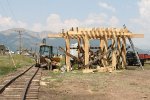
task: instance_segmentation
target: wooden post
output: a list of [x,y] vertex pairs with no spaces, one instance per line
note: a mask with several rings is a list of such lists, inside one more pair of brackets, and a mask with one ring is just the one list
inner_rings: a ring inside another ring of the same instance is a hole
[[80,56],[80,51],[81,43],[81,39],[79,38],[77,39],[78,43],[78,59]]
[[123,48],[122,53],[122,67],[125,68],[126,66],[126,40],[124,36],[122,38],[122,50]]
[[122,53],[121,46],[122,45],[120,39],[122,38],[118,37],[117,38],[117,57],[118,55],[117,60],[118,66],[116,67],[121,68],[123,67],[121,66],[120,66],[122,62],[122,60],[121,57],[122,59],[121,51]]
[[[84,45],[85,57],[84,55],[85,63],[83,64],[87,65],[89,62],[89,40],[87,36],[88,35],[85,35],[84,40]],[[87,68],[89,68],[88,66]]]
[[[66,44],[66,52],[69,53],[70,53],[70,41],[69,36],[66,36],[65,40]],[[66,55],[66,62],[67,72],[71,71],[70,70],[71,65],[70,64],[70,56]]]
[[[102,37],[100,40],[100,48],[102,52],[104,48],[104,39]],[[104,67],[105,67],[104,60],[102,58],[101,62],[103,66]]]
[[[112,52],[112,64],[113,70],[116,70],[116,60],[117,62],[116,55],[116,50],[113,50]],[[112,49],[114,49],[116,46],[116,36],[114,32],[112,32],[113,36],[112,37]]]
[[[107,49],[108,47],[108,41],[107,34],[105,34],[104,37],[104,53],[105,53],[109,50]],[[106,67],[108,64],[108,63],[105,59],[104,63]],[[103,57],[105,58],[106,59],[107,59],[107,55]]]
[[[80,58],[80,55],[81,51],[80,53],[81,43],[81,38],[76,39],[78,40],[78,58]],[[80,67],[78,62],[78,69]]]

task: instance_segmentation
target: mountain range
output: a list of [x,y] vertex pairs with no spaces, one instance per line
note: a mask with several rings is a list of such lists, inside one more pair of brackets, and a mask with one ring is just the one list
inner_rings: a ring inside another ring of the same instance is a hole
[[[0,31],[0,44],[4,44],[6,46],[11,50],[14,51],[19,50],[20,42],[20,38],[19,31],[22,31],[20,32],[21,34],[21,40],[22,48],[25,49],[32,50],[30,49],[34,50],[38,50],[39,49],[39,45],[44,37],[46,40],[46,44],[54,46],[54,48],[59,46],[64,47],[65,47],[65,43],[64,39],[60,38],[48,38],[48,34],[53,33],[55,33],[50,31],[35,32],[22,28],[12,28],[14,29],[9,29],[4,31]],[[90,41],[91,46],[99,46],[99,40],[95,40],[97,41]],[[137,48],[135,49],[140,53],[147,53],[147,51]],[[74,40],[71,40],[71,44],[75,43],[78,41]]]
[[21,28],[12,28],[14,29],[9,29],[4,31],[0,31],[0,44],[3,44],[11,50],[14,51],[18,50],[20,46],[20,38],[19,31],[22,31],[20,32],[21,36],[21,47],[24,49],[38,49],[39,45],[44,37],[46,39],[46,43],[49,45],[56,46],[64,46],[65,44],[63,41],[62,43],[63,39],[51,39],[47,37],[49,33],[53,33],[54,32],[47,31],[39,32],[35,32]]

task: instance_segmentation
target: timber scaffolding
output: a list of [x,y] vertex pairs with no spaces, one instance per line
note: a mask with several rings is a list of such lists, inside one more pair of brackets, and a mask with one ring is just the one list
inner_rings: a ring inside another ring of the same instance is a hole
[[[126,41],[127,39],[136,38],[144,38],[144,34],[135,34],[131,32],[126,28],[80,28],[76,27],[78,28],[72,28],[68,31],[64,32],[64,30],[62,30],[62,33],[56,34],[48,34],[48,37],[51,38],[64,38],[66,43],[66,52],[64,49],[63,51],[66,55],[66,61],[67,71],[70,71],[71,67],[70,59],[72,58],[76,60],[82,66],[79,66],[83,69],[89,69],[96,61],[98,67],[96,68],[108,69],[106,68],[113,70],[126,68],[126,46]],[[78,49],[78,58],[70,54],[70,40],[72,39],[76,39],[78,42],[77,51]],[[90,51],[90,40],[98,40],[100,41],[99,48],[100,49],[95,52],[94,53],[91,49]],[[111,44],[110,46],[108,42],[112,43]]]

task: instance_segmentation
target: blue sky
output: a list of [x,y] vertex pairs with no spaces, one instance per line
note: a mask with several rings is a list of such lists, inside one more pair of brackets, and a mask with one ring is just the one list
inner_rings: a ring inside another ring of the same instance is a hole
[[10,28],[21,27],[34,31],[38,31],[38,32],[47,30],[48,31],[56,32],[60,32],[62,28],[67,29],[71,27],[121,27],[125,23],[128,28],[128,29],[135,33],[142,33],[146,36],[145,37],[144,39],[134,39],[134,40],[137,44],[138,47],[141,47],[146,49],[150,47],[147,43],[149,40],[150,36],[149,34],[150,30],[148,26],[149,26],[150,22],[150,9],[149,4],[150,6],[150,0],[0,0],[0,31],[5,30]]

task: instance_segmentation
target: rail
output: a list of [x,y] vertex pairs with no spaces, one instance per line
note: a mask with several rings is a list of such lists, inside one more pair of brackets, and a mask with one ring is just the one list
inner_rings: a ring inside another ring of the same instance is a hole
[[25,100],[26,98],[27,93],[30,85],[33,79],[37,73],[39,69],[39,67],[31,78],[26,85],[25,89],[23,93],[22,100]]
[[13,78],[4,85],[0,90],[0,94],[2,94],[5,89],[6,88],[18,78],[25,74],[26,72],[32,68],[35,64],[33,65],[26,70],[20,74]]

